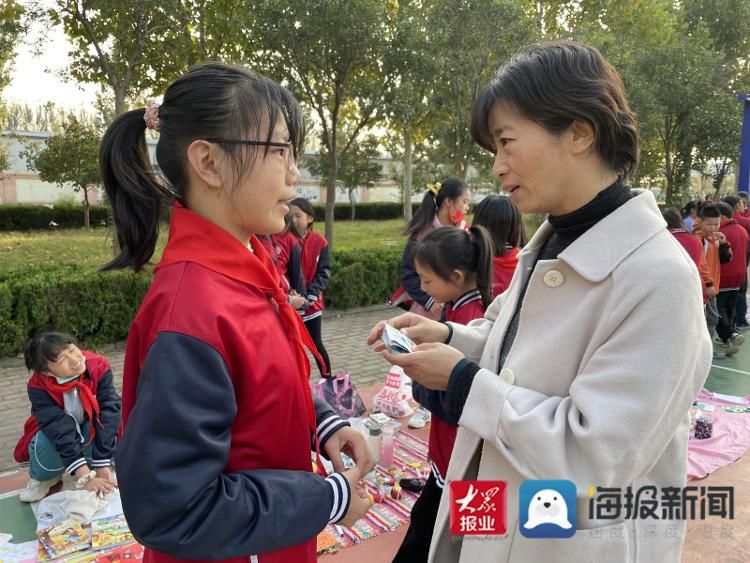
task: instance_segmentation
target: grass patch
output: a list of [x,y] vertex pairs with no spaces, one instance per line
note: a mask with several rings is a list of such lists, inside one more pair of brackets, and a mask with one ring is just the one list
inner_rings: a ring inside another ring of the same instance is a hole
[[[7,273],[30,267],[58,265],[70,265],[86,270],[95,270],[112,258],[112,250],[111,231],[105,227],[94,229],[70,229],[55,231],[22,231],[0,232],[0,272]],[[338,221],[334,226],[335,250],[348,251],[360,249],[401,248],[407,239],[400,233],[405,223],[400,219],[379,221]],[[153,262],[156,263],[160,257],[167,240],[167,228],[161,230]],[[525,218],[527,233],[531,236],[541,222],[541,216],[529,216]],[[324,233],[324,224],[316,224],[315,228],[317,232]]]

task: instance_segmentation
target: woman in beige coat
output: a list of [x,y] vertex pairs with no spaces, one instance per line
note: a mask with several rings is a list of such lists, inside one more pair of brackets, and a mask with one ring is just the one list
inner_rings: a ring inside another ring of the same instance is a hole
[[[413,353],[395,356],[383,351],[386,358],[428,388],[444,392],[444,404],[460,426],[446,480],[503,480],[507,482],[507,534],[503,536],[452,536],[449,529],[450,498],[446,484],[430,547],[430,561],[474,563],[493,562],[679,562],[685,527],[684,520],[634,519],[598,520],[589,517],[589,487],[655,488],[685,487],[690,406],[710,369],[711,346],[703,315],[700,281],[695,265],[667,231],[651,192],[629,189],[624,183],[637,164],[638,146],[636,124],[617,73],[594,48],[571,42],[558,42],[526,47],[501,68],[474,105],[472,131],[475,140],[494,154],[493,173],[522,212],[550,214],[521,255],[511,286],[489,307],[485,318],[464,326],[440,323],[406,313],[389,321],[420,344]],[[526,538],[519,529],[519,486],[527,479],[573,480],[577,488],[576,534],[566,539]],[[373,344],[382,332],[382,322],[369,335]]]

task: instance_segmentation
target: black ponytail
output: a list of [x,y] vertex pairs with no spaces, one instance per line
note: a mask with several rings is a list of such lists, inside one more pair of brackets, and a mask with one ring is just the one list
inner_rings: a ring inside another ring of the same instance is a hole
[[443,280],[448,280],[455,269],[474,276],[485,308],[491,304],[492,267],[494,250],[492,237],[484,227],[475,225],[467,231],[453,227],[441,227],[431,232],[423,239],[416,244],[414,252],[414,260],[427,267]]
[[157,180],[148,156],[144,133],[146,128],[143,109],[137,109],[119,115],[105,133],[100,146],[100,167],[103,182],[112,211],[120,252],[112,261],[102,267],[103,271],[126,268],[131,268],[138,273],[154,254],[159,232],[159,223],[166,206],[172,199],[171,193]]
[[291,93],[276,82],[240,66],[217,63],[206,63],[192,68],[167,88],[162,105],[157,108],[159,137],[156,149],[156,158],[160,172],[158,178],[149,161],[144,134],[146,126],[144,109],[134,110],[121,115],[110,125],[102,141],[100,152],[100,164],[103,182],[111,205],[121,251],[117,257],[102,269],[107,270],[130,267],[138,272],[151,259],[158,239],[159,220],[166,205],[177,199],[184,200],[188,186],[188,168],[187,149],[194,140],[204,140],[217,144],[230,159],[237,187],[240,179],[250,173],[257,158],[268,154],[268,147],[245,144],[237,141],[270,141],[278,120],[282,118],[287,127],[294,157],[298,155],[304,140],[304,126],[301,107]]
[[425,193],[422,202],[402,233],[411,237],[416,235],[426,226],[432,224],[436,214],[442,204],[446,199],[455,200],[462,196],[468,187],[465,181],[459,178],[452,177],[440,182],[438,190],[436,194],[428,189]]

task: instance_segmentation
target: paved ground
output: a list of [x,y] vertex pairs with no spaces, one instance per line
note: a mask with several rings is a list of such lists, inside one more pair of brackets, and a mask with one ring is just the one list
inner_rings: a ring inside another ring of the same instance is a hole
[[[338,313],[327,310],[323,326],[324,342],[329,352],[334,373],[348,370],[357,386],[365,386],[384,381],[389,366],[381,356],[372,352],[365,340],[369,331],[377,321],[395,316],[400,310],[386,306],[375,306]],[[12,458],[12,452],[19,437],[23,423],[30,412],[26,392],[28,374],[20,358],[0,359],[0,444],[0,472],[17,467]],[[706,385],[710,390],[735,395],[750,395],[750,330],[744,334],[748,341],[737,356],[714,361],[714,365]],[[116,385],[120,390],[124,356],[124,342],[98,350],[108,357],[115,373]],[[318,373],[313,362],[313,379],[317,379]]]
[[[328,311],[323,323],[323,339],[330,356],[334,373],[348,371],[357,386],[366,386],[384,380],[389,366],[379,354],[373,353],[366,343],[366,336],[377,321],[397,314],[398,310],[387,306],[376,306],[339,313]],[[12,457],[12,452],[19,438],[23,424],[30,412],[26,389],[28,374],[21,358],[0,359],[0,435],[0,472],[17,466]],[[105,347],[98,351],[108,357],[113,369],[118,390],[121,386],[124,356],[124,342]],[[313,362],[313,380],[319,375]]]

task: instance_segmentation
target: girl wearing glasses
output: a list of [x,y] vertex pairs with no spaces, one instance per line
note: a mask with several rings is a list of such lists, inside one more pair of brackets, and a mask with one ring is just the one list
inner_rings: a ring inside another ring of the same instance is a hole
[[[193,68],[167,88],[162,105],[127,111],[113,122],[102,140],[100,158],[103,180],[112,209],[121,252],[104,270],[128,267],[140,272],[152,257],[165,204],[172,204],[169,240],[129,333],[123,379],[123,436],[116,459],[124,513],[135,536],[147,548],[144,561],[220,560],[234,562],[313,562],[316,558],[316,535],[330,522],[354,523],[370,506],[356,484],[374,466],[363,439],[324,404],[313,402],[308,383],[310,371],[304,348],[314,348],[298,314],[288,303],[275,266],[255,234],[281,232],[299,175],[294,156],[302,145],[304,129],[300,107],[291,94],[275,82],[239,67],[210,63]],[[163,177],[157,180],[145,149],[144,129],[160,130],[156,155]],[[311,471],[311,450],[323,451],[337,472],[325,478]],[[351,455],[357,466],[344,472],[340,451]]]

